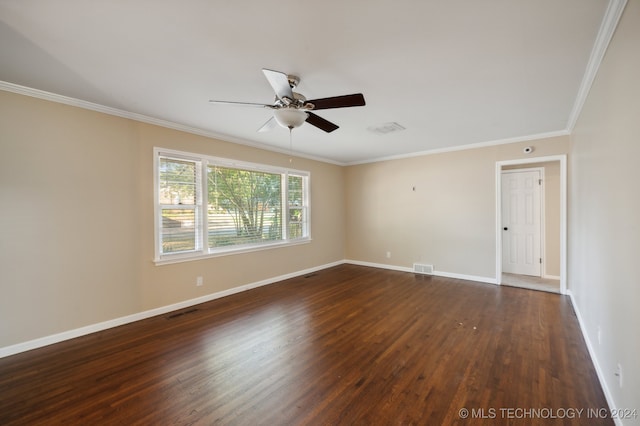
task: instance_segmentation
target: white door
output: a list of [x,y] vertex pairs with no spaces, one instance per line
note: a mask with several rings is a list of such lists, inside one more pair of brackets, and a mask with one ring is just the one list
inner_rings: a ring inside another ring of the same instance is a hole
[[502,268],[503,272],[508,273],[536,276],[541,276],[541,176],[540,170],[519,171],[515,170],[502,172]]

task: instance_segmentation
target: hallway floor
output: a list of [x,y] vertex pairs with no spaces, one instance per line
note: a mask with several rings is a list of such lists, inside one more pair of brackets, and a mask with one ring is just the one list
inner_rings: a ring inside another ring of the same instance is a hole
[[548,279],[538,277],[506,273],[502,273],[502,285],[524,288],[555,293],[560,293],[560,280]]

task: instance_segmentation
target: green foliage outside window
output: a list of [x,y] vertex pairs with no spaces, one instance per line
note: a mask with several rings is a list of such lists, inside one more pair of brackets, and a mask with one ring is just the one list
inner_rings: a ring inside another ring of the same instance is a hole
[[[282,178],[280,174],[276,174],[210,166],[208,170],[207,182],[209,206],[209,241],[211,247],[234,244],[256,243],[266,240],[277,240],[282,238],[281,221]],[[236,234],[232,235],[222,225],[232,219]]]
[[[208,164],[205,158],[194,160],[167,157],[160,155],[158,163],[158,193],[160,254],[204,252],[231,246],[255,245],[307,237],[307,177],[303,175],[255,170]],[[206,174],[203,181],[201,173]]]

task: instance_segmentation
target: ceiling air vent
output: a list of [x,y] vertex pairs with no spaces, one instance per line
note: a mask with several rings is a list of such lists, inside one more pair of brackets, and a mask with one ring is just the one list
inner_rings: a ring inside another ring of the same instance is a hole
[[389,123],[378,124],[380,125],[371,126],[367,128],[371,132],[382,135],[394,132],[405,130],[405,127],[396,122],[387,122]]

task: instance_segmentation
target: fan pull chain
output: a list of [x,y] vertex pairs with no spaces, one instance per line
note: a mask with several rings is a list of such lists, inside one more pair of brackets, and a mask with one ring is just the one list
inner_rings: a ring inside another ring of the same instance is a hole
[[293,127],[290,126],[289,128],[290,138],[290,155],[289,162],[292,163],[293,161],[293,156],[292,139],[292,131]]

